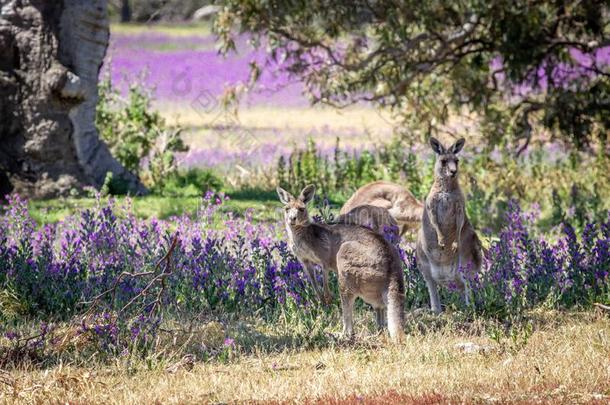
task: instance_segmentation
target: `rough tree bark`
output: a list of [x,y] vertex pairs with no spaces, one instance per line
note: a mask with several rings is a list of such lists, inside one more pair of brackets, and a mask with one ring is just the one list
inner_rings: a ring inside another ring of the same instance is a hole
[[94,122],[98,94],[97,90],[98,74],[108,45],[109,31],[106,0],[0,0],[0,196],[12,191],[28,196],[41,198],[67,194],[72,189],[78,189],[85,185],[101,186],[108,171],[129,183],[132,193],[144,193],[145,189],[137,178],[123,168],[111,155],[107,147],[99,138]]

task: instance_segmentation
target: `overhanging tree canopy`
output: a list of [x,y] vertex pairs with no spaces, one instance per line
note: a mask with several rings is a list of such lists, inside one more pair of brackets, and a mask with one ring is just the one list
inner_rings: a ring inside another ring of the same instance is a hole
[[294,1],[272,0],[224,0],[224,10],[218,17],[216,27],[226,51],[234,47],[233,34],[236,26],[243,32],[250,32],[256,43],[264,43],[269,47],[271,60],[282,64],[287,71],[305,81],[312,101],[342,106],[364,100],[392,107],[408,121],[434,129],[434,122],[441,122],[464,106],[479,113],[487,136],[492,143],[511,135],[528,140],[531,133],[530,122],[539,124],[581,149],[597,136],[604,144],[610,123],[610,70],[609,9],[608,1],[458,0],[454,1],[334,0]]

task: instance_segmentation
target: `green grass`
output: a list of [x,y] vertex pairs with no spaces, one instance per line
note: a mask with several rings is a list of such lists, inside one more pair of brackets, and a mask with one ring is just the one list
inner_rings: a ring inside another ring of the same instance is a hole
[[153,32],[179,37],[182,36],[194,36],[192,35],[207,36],[212,34],[212,27],[210,23],[204,22],[200,22],[196,23],[183,23],[179,25],[174,25],[159,23],[154,24],[148,23],[112,23],[110,27],[110,33],[127,34],[141,34]]
[[[201,199],[197,197],[170,197],[152,195],[140,197],[114,197],[118,205],[124,205],[129,198],[131,202],[133,211],[136,217],[144,219],[151,218],[167,219],[172,217],[184,215],[195,217],[201,205]],[[94,207],[97,203],[96,198],[76,197],[42,200],[30,200],[29,205],[31,215],[38,224],[55,223],[61,221],[70,215],[77,214],[80,210]],[[248,209],[252,209],[254,218],[262,222],[273,221],[277,218],[276,213],[280,205],[276,198],[267,198],[245,197],[239,196],[239,198],[231,198],[224,203],[221,212],[232,212],[238,215],[243,215]]]
[[[153,194],[135,197],[117,196],[112,197],[120,207],[130,201],[134,215],[138,218],[145,219],[152,218],[165,219],[185,215],[194,218],[201,206],[201,198],[197,196],[164,196]],[[243,216],[248,209],[252,210],[253,219],[257,222],[275,222],[281,219],[282,212],[280,203],[275,190],[266,190],[258,188],[243,188],[234,190],[225,190],[225,194],[230,198],[221,206],[220,212],[224,213],[231,212],[239,216]],[[95,207],[97,203],[96,197],[63,197],[54,199],[38,200],[29,200],[29,206],[30,214],[39,225],[58,222],[71,215],[77,214],[81,210]],[[342,195],[331,195],[330,200],[331,207],[337,210],[347,199]],[[106,202],[109,197],[103,197],[101,202]],[[317,214],[317,209],[312,209],[312,215]]]

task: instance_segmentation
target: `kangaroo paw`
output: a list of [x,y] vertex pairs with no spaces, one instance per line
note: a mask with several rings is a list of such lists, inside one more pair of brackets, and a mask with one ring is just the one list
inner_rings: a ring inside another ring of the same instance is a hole
[[445,241],[443,236],[439,235],[437,235],[437,238],[439,247],[444,248],[445,246]]

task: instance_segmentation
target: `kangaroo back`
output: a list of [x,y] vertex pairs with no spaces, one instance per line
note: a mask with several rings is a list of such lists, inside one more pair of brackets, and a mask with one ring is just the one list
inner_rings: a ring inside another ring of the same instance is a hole
[[358,225],[368,227],[379,234],[390,236],[394,240],[398,239],[398,224],[395,219],[391,216],[387,209],[381,207],[369,205],[362,205],[354,208],[345,214],[340,215],[337,219],[337,224]]
[[413,196],[413,195],[407,188],[394,183],[383,181],[376,181],[359,188],[345,204],[342,208],[340,213],[345,214],[357,207],[365,205],[375,206],[387,209],[392,217],[395,219],[399,226],[401,235],[408,231],[414,232],[419,226],[423,210],[423,204]]

